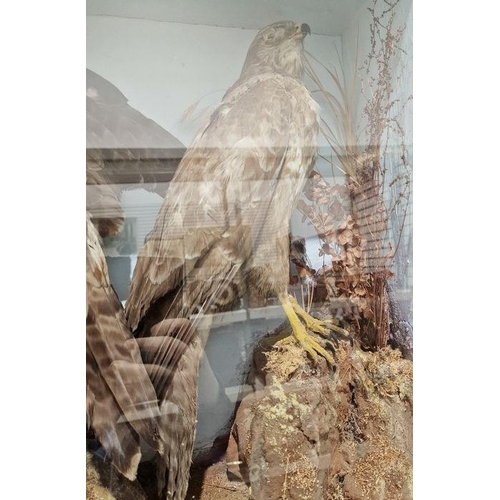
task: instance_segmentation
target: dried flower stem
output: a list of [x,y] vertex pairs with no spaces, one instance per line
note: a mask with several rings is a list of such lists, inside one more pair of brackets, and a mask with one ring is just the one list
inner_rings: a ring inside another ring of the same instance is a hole
[[[373,6],[368,9],[371,15],[370,34],[370,50],[361,67],[357,68],[348,85],[344,72],[341,78],[310,55],[312,59],[326,70],[338,95],[326,90],[310,62],[306,64],[306,72],[327,104],[329,112],[338,126],[338,132],[331,129],[326,120],[322,120],[322,133],[340,165],[335,165],[345,176],[345,185],[331,185],[317,173],[313,174],[305,195],[309,202],[301,201],[297,207],[308,221],[314,225],[322,242],[320,254],[332,256],[332,277],[336,296],[349,299],[358,325],[368,326],[372,336],[365,341],[373,347],[383,347],[387,343],[389,328],[389,311],[386,287],[394,262],[394,258],[401,242],[409,204],[411,187],[411,170],[404,140],[405,132],[400,122],[400,114],[412,96],[402,102],[394,96],[392,72],[394,56],[398,52],[404,52],[399,45],[406,26],[394,28],[396,11],[399,1],[382,0],[386,7],[378,14],[380,0],[373,0]],[[366,101],[362,112],[367,124],[359,134],[355,126],[355,89],[361,74],[366,75],[361,81],[361,95]],[[388,141],[390,137],[399,139],[399,172],[395,176],[390,164],[391,152]],[[391,221],[397,216],[397,241],[391,242]],[[359,138],[362,132],[366,138],[366,145],[362,150]],[[401,106],[399,113],[395,112],[397,106]]]

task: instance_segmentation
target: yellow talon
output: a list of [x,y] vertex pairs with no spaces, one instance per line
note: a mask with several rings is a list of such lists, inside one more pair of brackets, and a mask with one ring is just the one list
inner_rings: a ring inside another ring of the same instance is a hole
[[314,332],[326,337],[330,336],[330,331],[334,331],[344,336],[351,337],[348,331],[336,325],[332,321],[324,320],[320,320],[313,317],[301,308],[295,298],[290,296],[289,300],[295,312],[304,322],[307,329]]
[[[304,350],[309,353],[309,354],[316,365],[318,354],[325,358],[330,365],[334,364],[334,357],[324,349],[307,331],[308,322],[303,315],[305,315],[314,320],[313,318],[299,308],[304,313],[300,315],[306,324],[305,326],[300,320],[296,306],[298,309],[298,304],[294,307],[293,299],[287,294],[284,294],[279,297],[282,306],[291,326],[294,338],[297,340]],[[317,333],[321,333],[316,330],[318,326],[322,328],[321,325],[316,325],[310,330]]]

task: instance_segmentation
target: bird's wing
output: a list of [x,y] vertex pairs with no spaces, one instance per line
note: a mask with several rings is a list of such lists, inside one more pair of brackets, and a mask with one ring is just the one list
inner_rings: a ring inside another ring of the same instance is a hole
[[[203,350],[200,340],[190,321],[183,319],[170,319],[159,322],[150,332],[151,336],[137,339],[146,368],[161,402],[161,422],[164,435],[164,451],[157,459],[158,494],[160,498],[184,499],[188,485],[188,477],[185,473],[190,468],[196,425],[196,413],[198,386],[197,382],[199,361]],[[178,360],[174,363],[171,356],[178,356]]]
[[86,336],[87,350],[87,409],[91,424],[100,442],[112,458],[115,465],[126,477],[133,478],[140,458],[139,437],[143,439],[153,448],[160,451],[162,446],[158,420],[159,413],[156,393],[143,364],[138,346],[126,324],[123,308],[110,284],[107,267],[100,243],[97,230],[87,214],[87,332]]
[[[152,232],[139,254],[126,305],[126,313],[130,326],[133,331],[154,302],[181,285],[183,279],[197,266],[208,264],[205,260],[210,250],[218,243],[241,230],[241,224],[253,225],[252,216],[257,205],[271,208],[271,199],[276,187],[272,181],[280,177],[284,164],[295,160],[299,171],[300,159],[288,157],[290,130],[295,127],[295,116],[303,96],[312,101],[302,84],[291,78],[280,75],[272,74],[252,78],[233,87],[212,115],[207,126],[202,129],[186,152],[171,183]],[[224,259],[211,258],[211,270],[217,275],[217,261],[224,265]],[[240,246],[245,244],[242,232]]]

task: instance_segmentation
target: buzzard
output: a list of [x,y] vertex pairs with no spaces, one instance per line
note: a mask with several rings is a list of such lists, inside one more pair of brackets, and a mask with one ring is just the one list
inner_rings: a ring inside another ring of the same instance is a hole
[[126,304],[126,315],[131,328],[144,335],[156,321],[169,317],[189,317],[196,313],[213,311],[227,299],[228,289],[233,294],[242,294],[245,287],[256,287],[265,293],[277,295],[292,326],[293,335],[314,360],[320,354],[332,363],[333,357],[308,333],[308,329],[324,334],[335,325],[321,324],[305,313],[287,293],[289,266],[289,223],[293,209],[316,159],[319,124],[319,108],[302,82],[304,69],[303,40],[310,31],[309,25],[282,20],[260,30],[250,47],[239,79],[234,83],[186,152],[170,185],[153,229],[139,254]]
[[[295,205],[316,159],[320,110],[303,83],[304,57],[303,40],[310,31],[309,25],[282,20],[260,30],[251,44],[239,78],[228,91],[185,153],[171,182],[154,226],[138,256],[125,309],[128,324],[138,338],[150,338],[165,319],[180,318],[191,320],[192,327],[178,330],[177,340],[181,343],[203,329],[198,319],[201,315],[226,308],[254,287],[264,294],[277,296],[291,325],[293,336],[315,361],[320,354],[331,364],[334,358],[310,333],[314,332],[329,336],[336,327],[310,317],[287,292],[289,273],[289,222]],[[163,494],[169,498],[183,498],[187,488],[187,471],[178,470],[176,464],[192,451],[192,439],[177,439],[188,445],[163,459],[163,468],[169,469],[169,461],[175,461],[174,474],[170,471]],[[164,357],[168,356],[171,371],[182,355],[166,347],[146,362],[165,366]],[[193,421],[186,421],[185,435],[194,432]],[[153,381],[158,393],[159,382]],[[180,414],[185,410],[177,404]]]

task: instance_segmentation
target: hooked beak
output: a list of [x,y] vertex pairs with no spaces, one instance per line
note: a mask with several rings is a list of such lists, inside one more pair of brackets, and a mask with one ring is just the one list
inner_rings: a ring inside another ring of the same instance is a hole
[[301,26],[301,32],[304,39],[307,34],[311,35],[311,30],[308,24],[304,23]]

